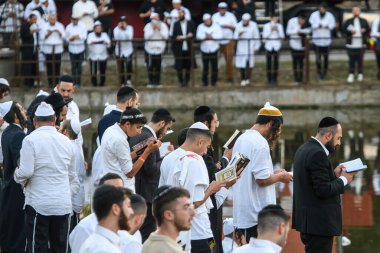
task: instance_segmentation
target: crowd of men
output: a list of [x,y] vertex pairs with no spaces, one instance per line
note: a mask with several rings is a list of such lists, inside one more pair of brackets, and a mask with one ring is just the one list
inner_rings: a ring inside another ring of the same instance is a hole
[[[218,64],[219,55],[223,55],[226,63],[225,79],[230,82],[234,80],[233,70],[234,66],[240,71],[240,86],[250,85],[252,71],[255,65],[255,55],[261,47],[265,50],[266,58],[267,83],[273,85],[278,84],[279,58],[284,38],[288,37],[292,56],[294,81],[299,84],[303,82],[305,50],[305,38],[311,36],[312,47],[315,51],[317,75],[318,80],[326,80],[328,70],[329,52],[332,42],[332,34],[337,28],[336,18],[327,5],[323,4],[308,17],[302,14],[289,20],[284,31],[284,24],[279,23],[278,14],[269,12],[270,21],[264,25],[261,33],[255,20],[255,6],[253,1],[249,0],[236,1],[231,4],[220,2],[215,13],[205,13],[202,17],[202,23],[196,26],[189,9],[182,5],[181,0],[172,0],[172,8],[168,8],[162,0],[144,0],[139,11],[139,16],[144,22],[144,48],[148,79],[147,87],[160,87],[163,83],[161,79],[161,72],[163,55],[170,47],[174,55],[179,86],[185,87],[189,85],[192,68],[196,67],[194,40],[199,41],[202,64],[202,75],[201,82],[203,86],[216,86],[219,77]],[[16,0],[7,0],[0,8],[1,21],[0,25],[4,46],[9,47],[21,37],[22,67],[21,73],[24,78],[24,86],[31,87],[37,85],[35,78],[38,72],[46,71],[49,87],[52,88],[60,75],[62,54],[67,44],[71,63],[71,71],[77,85],[81,86],[82,64],[86,58],[89,62],[92,86],[104,86],[106,82],[107,60],[113,55],[116,59],[119,85],[132,85],[132,61],[135,48],[133,44],[134,29],[125,16],[118,17],[117,27],[112,27],[114,8],[110,0],[100,0],[96,2],[89,0],[78,0],[72,7],[71,23],[64,27],[57,19],[57,9],[53,0],[33,0],[25,7]],[[346,45],[349,61],[347,83],[353,83],[356,77],[358,82],[363,82],[363,57],[370,35],[375,43],[375,50],[379,72],[376,77],[380,78],[380,65],[379,20],[374,21],[371,28],[366,20],[360,16],[360,7],[352,8],[353,17],[342,23],[341,31],[347,39]]]
[[[166,108],[156,109],[149,121],[139,109],[140,97],[137,90],[128,86],[121,87],[116,94],[116,105],[108,105],[98,125],[98,146],[91,161],[85,161],[82,148],[83,141],[79,110],[73,99],[74,79],[70,76],[60,76],[59,82],[51,93],[40,91],[26,110],[18,101],[0,102],[0,111],[2,127],[1,144],[3,180],[0,205],[0,247],[2,252],[68,252],[114,252],[144,253],[189,252],[195,253],[210,252],[255,252],[260,249],[270,252],[280,252],[285,244],[289,228],[289,216],[281,207],[276,205],[276,182],[288,183],[294,180],[293,218],[292,227],[301,232],[301,238],[307,252],[331,253],[334,236],[342,234],[342,220],[340,198],[345,186],[351,182],[356,172],[348,172],[341,164],[334,171],[327,157],[341,145],[342,127],[336,119],[329,117],[322,118],[317,128],[317,134],[297,150],[294,159],[294,175],[283,169],[274,169],[271,153],[279,141],[284,121],[282,112],[268,102],[259,111],[253,125],[238,137],[232,148],[226,148],[221,158],[213,153],[212,140],[219,126],[218,113],[205,104],[194,109],[194,123],[178,132],[177,142],[163,147],[162,140],[175,125],[176,120]],[[237,155],[246,157],[249,161],[246,167],[236,179],[230,180],[219,179],[215,174],[225,167]],[[85,185],[88,163],[92,164],[90,183],[95,190],[90,205],[93,213],[81,219],[85,202]],[[233,218],[223,222],[223,206],[229,195],[233,202]],[[4,79],[0,79],[1,98],[9,94],[9,83]]]

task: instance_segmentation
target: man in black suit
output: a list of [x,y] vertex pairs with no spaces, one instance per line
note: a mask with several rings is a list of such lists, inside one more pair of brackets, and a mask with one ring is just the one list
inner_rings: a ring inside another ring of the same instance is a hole
[[2,191],[2,196],[0,212],[0,242],[1,252],[8,252],[21,253],[25,252],[25,248],[26,236],[24,230],[24,211],[23,209],[25,198],[21,185],[15,182],[14,177],[14,172],[18,164],[23,139],[26,135],[24,131],[27,121],[25,111],[19,103],[11,101],[0,104],[0,113],[9,125],[3,132],[1,141],[3,154],[4,158],[3,162],[4,168],[4,179]]
[[[219,253],[223,253],[222,240],[223,218],[223,209],[221,205],[222,203],[217,204],[216,195],[226,198],[229,192],[225,189],[222,190],[210,196],[210,197],[214,207],[210,210],[209,217],[214,238],[215,242],[215,246],[212,252]],[[209,179],[210,183],[216,180],[215,173],[219,171],[220,169],[224,169],[228,164],[232,154],[232,150],[227,148],[219,162],[217,157],[215,157],[213,147],[209,147],[206,154],[202,156],[208,171]],[[195,109],[194,114],[194,122],[201,122],[205,124],[210,130],[211,134],[214,135],[217,127],[219,126],[219,121],[216,113],[213,109],[208,106],[200,106]],[[226,183],[226,188],[230,187],[237,181],[234,180]]]
[[294,158],[293,197],[293,206],[292,227],[301,233],[301,239],[305,246],[305,253],[332,253],[333,237],[342,234],[342,218],[340,196],[344,191],[344,187],[351,182],[356,172],[347,173],[343,166],[337,166],[334,171],[327,156],[340,146],[342,135],[342,128],[338,121],[331,117],[324,117],[319,124],[316,136],[311,138],[297,150]]
[[[172,46],[175,58],[175,65],[177,72],[178,80],[182,87],[187,86],[190,79],[190,72],[192,61],[191,51],[192,47],[192,39],[194,35],[194,29],[195,29],[193,21],[186,20],[184,11],[185,10],[181,9],[178,11],[179,15],[179,20],[175,22],[173,28],[173,32],[171,36],[173,41]],[[183,70],[185,70],[185,79],[183,76]]]
[[[152,203],[155,192],[158,187],[160,176],[160,167],[163,157],[161,157],[160,151],[157,150],[148,156],[140,170],[135,176],[135,182],[136,192],[146,199],[147,207],[147,214],[144,222],[140,229],[143,243],[147,238],[148,240],[149,235],[157,229],[156,222],[152,214]],[[135,145],[144,141],[150,138],[159,139],[166,135],[167,131],[170,130],[175,120],[166,109],[158,109],[153,114],[151,121],[143,127],[141,134],[135,137],[130,138],[129,142],[131,149]],[[173,145],[170,150],[174,150]]]
[[21,69],[21,73],[24,78],[24,85],[26,88],[30,88],[34,86],[34,79],[36,75],[37,71],[36,67],[37,65],[37,37],[38,31],[36,23],[37,22],[37,18],[35,14],[30,14],[27,22],[21,26],[20,35],[22,42],[21,51],[22,65]]

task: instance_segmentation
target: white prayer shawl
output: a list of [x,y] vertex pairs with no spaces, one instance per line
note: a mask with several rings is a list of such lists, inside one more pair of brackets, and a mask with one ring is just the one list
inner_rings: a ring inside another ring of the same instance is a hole
[[251,20],[248,25],[249,26],[244,26],[242,21],[237,24],[234,34],[234,37],[237,41],[235,61],[236,68],[245,68],[248,61],[250,66],[248,67],[253,68],[255,64],[254,53],[259,49],[261,44],[260,39],[260,35],[257,24]]

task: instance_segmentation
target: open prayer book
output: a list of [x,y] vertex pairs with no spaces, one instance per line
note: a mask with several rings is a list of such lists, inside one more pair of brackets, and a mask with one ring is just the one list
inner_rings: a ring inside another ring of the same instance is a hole
[[367,165],[364,165],[361,159],[359,158],[356,159],[339,164],[342,165],[346,168],[347,173],[348,172],[352,172],[367,169]]
[[153,136],[140,142],[133,146],[132,149],[134,151],[136,151],[137,155],[141,155],[144,151],[145,149],[151,141],[155,141],[155,139]]
[[219,181],[231,181],[237,178],[242,172],[248,164],[250,160],[248,158],[241,154],[235,154],[229,163],[226,167],[226,168],[216,173],[215,174],[216,180]]
[[235,143],[238,138],[242,133],[242,131],[236,129],[235,131],[228,140],[223,146],[223,148],[227,148],[232,149]]

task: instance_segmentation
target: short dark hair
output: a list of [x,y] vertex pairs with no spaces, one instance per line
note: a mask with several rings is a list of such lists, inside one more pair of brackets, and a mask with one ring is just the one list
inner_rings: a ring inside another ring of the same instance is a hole
[[116,204],[122,207],[122,204],[126,197],[130,197],[132,193],[129,189],[125,188],[117,187],[110,185],[102,185],[96,189],[93,198],[93,208],[95,213],[98,220],[99,221],[107,217],[113,205]]
[[37,122],[42,122],[40,123],[47,122],[55,122],[56,120],[56,119],[55,115],[50,115],[52,116],[34,116],[34,120]]
[[136,99],[137,95],[137,90],[131,87],[127,86],[124,86],[120,88],[117,93],[117,103],[124,103],[130,99]]
[[26,121],[22,115],[20,108],[16,105],[18,105],[18,103],[14,101],[11,106],[10,110],[9,111],[3,118],[7,123],[12,124],[10,123],[15,123],[16,117],[17,117],[22,127],[26,127],[27,122]]
[[0,94],[3,94],[5,92],[9,92],[10,90],[10,86],[6,85],[7,84],[0,83]]
[[165,185],[166,186],[162,186],[157,189],[153,199],[152,210],[154,216],[157,222],[158,226],[160,226],[163,222],[163,215],[164,211],[169,210],[171,209],[173,204],[177,201],[178,198],[185,197],[190,198],[190,194],[189,191],[183,188],[179,187],[173,187]]
[[275,229],[282,223],[288,224],[290,217],[280,205],[268,205],[261,210],[258,215],[258,233],[263,233],[268,231],[272,231]]
[[73,83],[74,85],[74,80],[72,76],[68,75],[62,75],[59,80],[59,84],[60,82]]
[[186,136],[186,140],[194,141],[200,136],[205,137],[211,139],[212,139],[212,135],[210,131],[209,130],[197,129],[193,128],[189,128],[187,131]]
[[134,214],[146,214],[147,210],[147,206],[146,201],[141,195],[137,194],[132,194],[131,199],[130,197],[131,202],[131,206],[134,212]]
[[268,123],[272,122],[272,124],[269,131],[270,131],[270,135],[267,137],[266,138],[268,142],[271,149],[273,150],[273,149],[276,145],[280,136],[280,130],[283,123],[283,117],[281,116],[272,116],[262,115],[258,115],[256,119],[256,124],[264,125]]
[[272,116],[262,115],[258,115],[256,119],[256,124],[264,125],[272,121],[276,122],[280,122],[278,123],[283,124],[283,117],[281,116]]
[[31,14],[27,17],[30,19],[35,16],[36,16],[36,15],[32,13],[33,14]]
[[62,124],[62,130],[66,130],[67,131],[69,136],[70,136],[70,138],[74,140],[78,138],[78,134],[76,134],[73,130],[71,126],[71,120],[64,120]]
[[212,120],[213,120],[215,113],[215,111],[211,108],[208,106],[203,105],[196,108],[194,112],[194,122],[206,122],[210,125]]
[[136,108],[128,107],[127,107],[125,111],[124,110],[120,119],[120,124],[122,125],[126,123],[126,122],[130,122],[130,124],[145,124],[147,123],[147,119],[146,118],[142,113],[141,111]]
[[109,173],[105,174],[101,179],[100,178],[99,185],[103,185],[105,181],[109,180],[118,179],[119,179],[123,181],[123,179],[118,174],[114,173]]
[[150,122],[157,123],[163,120],[165,123],[166,124],[170,123],[171,122],[175,122],[175,118],[173,118],[168,110],[164,108],[159,108],[161,109],[157,109],[153,114]]

